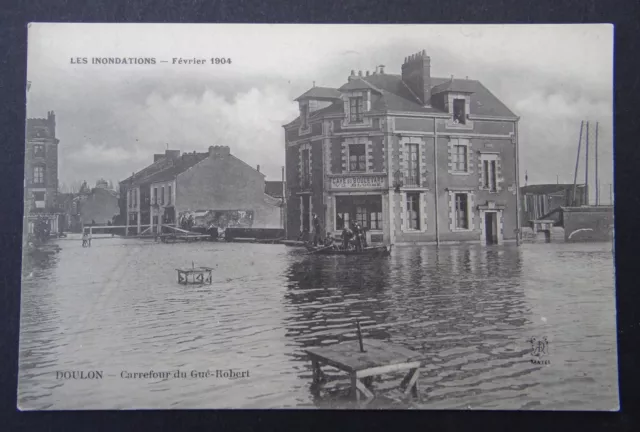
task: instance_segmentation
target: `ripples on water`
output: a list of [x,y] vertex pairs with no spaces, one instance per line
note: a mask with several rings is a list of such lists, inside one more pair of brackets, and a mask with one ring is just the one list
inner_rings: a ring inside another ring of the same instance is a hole
[[[330,387],[319,399],[311,394],[311,368],[303,349],[355,339],[354,319],[359,318],[364,337],[397,343],[424,354],[420,402],[402,398],[397,387],[401,376],[387,375],[374,384],[380,395],[369,408],[466,409],[617,409],[618,403],[613,262],[609,244],[553,244],[489,247],[471,245],[398,248],[387,258],[305,256],[301,250],[277,245],[223,243],[160,244],[128,239],[94,239],[93,247],[83,249],[78,241],[59,241],[62,251],[43,262],[27,262],[22,297],[19,404],[22,409],[240,408],[352,407],[346,400],[347,381]],[[250,380],[211,379],[121,380],[120,371],[130,372],[223,369],[250,370]],[[216,267],[212,286],[182,286],[177,283],[175,268],[193,264]],[[532,365],[529,337],[548,338],[550,365]],[[105,380],[55,380],[56,370],[104,370]]]

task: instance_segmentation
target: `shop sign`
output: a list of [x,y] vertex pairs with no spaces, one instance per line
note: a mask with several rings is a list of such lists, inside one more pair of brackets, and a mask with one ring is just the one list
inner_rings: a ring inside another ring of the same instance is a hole
[[335,177],[331,178],[331,189],[358,189],[381,188],[386,187],[386,182],[387,178],[384,174],[379,176],[357,176]]

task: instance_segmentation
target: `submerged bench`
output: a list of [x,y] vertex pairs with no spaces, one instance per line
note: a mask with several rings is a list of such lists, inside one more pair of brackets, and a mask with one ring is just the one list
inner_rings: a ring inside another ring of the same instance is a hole
[[411,392],[414,397],[418,398],[418,381],[420,370],[422,354],[400,346],[379,341],[371,340],[364,342],[356,340],[323,347],[305,349],[312,362],[314,386],[319,389],[322,382],[326,381],[324,374],[320,368],[324,365],[330,365],[350,375],[352,397],[359,401],[361,394],[366,398],[367,403],[375,397],[372,387],[372,377],[394,372],[408,371],[400,385],[404,390],[404,394]]

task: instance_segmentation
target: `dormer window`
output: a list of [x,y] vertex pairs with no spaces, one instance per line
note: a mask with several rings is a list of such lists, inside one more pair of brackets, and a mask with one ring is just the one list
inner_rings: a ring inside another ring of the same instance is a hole
[[300,108],[301,124],[302,129],[307,129],[308,127],[309,107],[307,104],[303,104]]
[[359,123],[363,122],[364,102],[363,97],[359,96],[357,97],[353,97],[349,98],[350,104],[350,116],[349,118],[351,123]]
[[466,103],[465,99],[453,99],[453,120],[454,124],[466,124]]

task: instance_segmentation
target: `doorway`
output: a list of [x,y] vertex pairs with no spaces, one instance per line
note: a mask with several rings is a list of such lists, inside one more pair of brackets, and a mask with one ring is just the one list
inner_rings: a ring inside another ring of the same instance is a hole
[[302,231],[310,232],[310,195],[301,195],[302,204],[301,208],[302,216]]
[[485,241],[487,245],[498,244],[498,240],[497,213],[495,212],[485,212],[485,225],[484,229],[485,235]]

